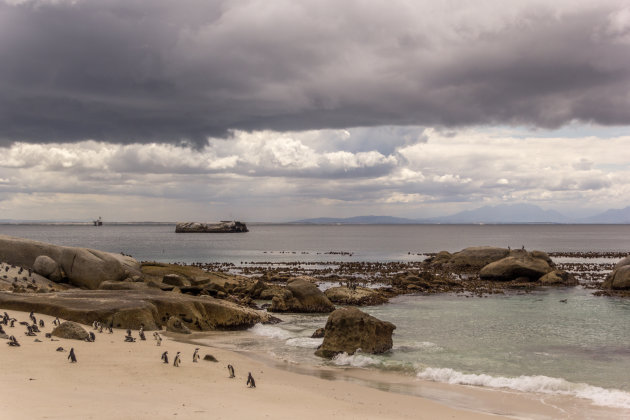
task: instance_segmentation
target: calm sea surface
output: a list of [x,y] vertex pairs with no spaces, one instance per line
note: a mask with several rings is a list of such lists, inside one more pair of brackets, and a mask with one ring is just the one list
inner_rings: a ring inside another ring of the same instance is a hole
[[[315,329],[324,325],[326,315],[283,315],[284,322],[273,326],[255,326],[248,335],[235,332],[235,345],[257,351],[263,351],[277,359],[318,365],[323,363],[395,371],[429,380],[550,394],[561,394],[585,399],[597,405],[630,409],[630,299],[592,296],[592,290],[577,287],[476,298],[468,298],[451,294],[432,296],[400,296],[383,306],[364,308],[367,312],[396,325],[393,351],[381,356],[363,355],[341,356],[330,362],[314,357],[313,352],[321,340],[309,338]],[[251,225],[249,234],[174,234],[174,225],[107,225],[100,227],[73,225],[0,225],[0,233],[71,246],[80,246],[130,254],[140,260],[182,262],[323,261],[406,261],[421,258],[418,254],[443,250],[456,251],[469,246],[486,245],[554,251],[607,251],[630,252],[630,225],[363,225],[353,226]],[[331,252],[347,252],[353,255],[324,254]]]

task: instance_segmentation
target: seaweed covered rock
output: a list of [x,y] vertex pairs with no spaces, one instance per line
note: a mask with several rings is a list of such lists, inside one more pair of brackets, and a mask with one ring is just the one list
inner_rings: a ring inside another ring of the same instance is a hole
[[383,353],[391,349],[393,345],[392,335],[395,328],[394,324],[380,320],[353,307],[337,309],[330,314],[324,328],[324,339],[322,344],[315,353],[317,356],[330,358],[339,353],[354,354],[359,348],[364,353]]
[[363,306],[368,305],[377,305],[385,303],[389,300],[376,290],[364,287],[349,288],[346,286],[340,286],[338,287],[334,287],[327,289],[324,293],[327,298],[332,302],[336,304],[351,305]]

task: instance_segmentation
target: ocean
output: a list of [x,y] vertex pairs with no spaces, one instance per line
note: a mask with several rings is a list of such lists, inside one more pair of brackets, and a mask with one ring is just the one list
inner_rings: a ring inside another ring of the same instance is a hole
[[[313,331],[326,323],[326,315],[281,315],[283,322],[276,325],[257,325],[246,333],[223,334],[224,344],[236,349],[262,352],[279,361],[317,366],[353,367],[394,373],[425,380],[580,398],[597,406],[630,409],[630,299],[594,296],[592,289],[579,286],[574,288],[546,289],[529,293],[513,292],[480,298],[454,294],[398,296],[385,305],[363,308],[366,312],[395,324],[394,349],[383,355],[341,355],[329,362],[312,355],[321,340],[309,338]],[[456,251],[469,246],[486,245],[543,250],[549,252],[630,252],[630,225],[262,225],[252,224],[246,234],[174,234],[174,225],[106,225],[99,227],[84,225],[0,225],[0,233],[71,246],[81,246],[129,254],[140,260],[153,260],[165,262],[229,262],[237,265],[252,262],[411,261],[422,258],[422,254],[441,250]]]

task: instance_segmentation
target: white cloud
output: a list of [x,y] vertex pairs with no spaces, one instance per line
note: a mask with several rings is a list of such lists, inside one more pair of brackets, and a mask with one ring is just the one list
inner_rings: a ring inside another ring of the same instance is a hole
[[[235,132],[230,140],[213,140],[204,149],[192,149],[163,144],[135,145],[115,145],[90,141],[73,144],[38,145],[18,143],[0,150],[4,158],[0,163],[0,202],[4,217],[22,218],[35,208],[58,209],[61,218],[92,218],[102,207],[115,215],[107,218],[126,220],[134,213],[126,210],[125,199],[152,215],[141,219],[170,220],[181,212],[207,220],[209,202],[219,218],[222,212],[233,213],[237,210],[250,220],[293,220],[308,214],[315,216],[332,215],[389,214],[407,217],[420,217],[502,202],[534,202],[546,208],[567,209],[579,207],[602,209],[626,206],[630,189],[627,180],[630,175],[630,136],[565,138],[549,135],[526,136],[510,130],[469,129],[452,132],[420,128],[397,130],[380,127],[371,133],[357,129],[296,132]],[[389,155],[366,147],[383,133],[395,133],[415,139],[399,141]],[[343,150],[340,138],[350,141],[358,132],[366,144],[350,143],[351,150]],[[330,152],[331,144],[341,149]]]

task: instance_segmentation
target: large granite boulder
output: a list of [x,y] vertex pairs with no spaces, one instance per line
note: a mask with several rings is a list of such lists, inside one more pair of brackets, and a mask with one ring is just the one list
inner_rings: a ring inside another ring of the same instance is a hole
[[[476,271],[489,264],[504,258],[510,254],[510,250],[506,248],[493,247],[489,246],[479,246],[466,248],[451,255],[446,264],[447,267],[453,270],[465,270]],[[442,253],[442,260],[445,261],[445,255]]]
[[85,340],[89,338],[89,333],[78,323],[71,321],[65,321],[55,328],[53,330],[51,334],[54,336],[67,339]]
[[350,355],[355,353],[359,348],[364,353],[383,353],[391,349],[393,345],[392,336],[395,325],[389,322],[382,321],[355,308],[351,307],[336,310],[330,314],[324,328],[324,341],[314,354],[321,357],[332,357],[337,354],[344,352]]
[[623,290],[630,289],[630,256],[623,259],[618,263],[615,266],[613,270],[607,277],[602,286],[603,288],[608,289],[612,289]]
[[51,258],[45,255],[39,255],[35,260],[32,268],[34,272],[55,282],[61,281],[63,279],[64,275],[59,264]]
[[[139,265],[133,258],[106,252],[84,248],[60,246],[33,240],[0,235],[0,261],[19,266],[34,269],[36,260],[41,256],[48,257],[54,261],[70,284],[79,287],[89,289],[97,289],[103,281],[120,281],[132,276],[140,274]],[[49,270],[52,266],[47,259],[41,259],[37,269]]]
[[527,279],[530,281],[536,281],[549,272],[553,271],[552,267],[545,258],[535,258],[529,253],[524,252],[520,255],[507,257],[484,266],[479,273],[480,278],[486,280],[503,281],[507,281],[519,279]]
[[274,296],[272,300],[272,304],[269,310],[273,312],[302,312],[323,313],[332,312],[335,308],[332,303],[316,285],[306,279],[300,278],[293,278],[288,281],[284,294],[280,296]]
[[189,329],[199,331],[246,329],[258,323],[269,322],[271,318],[269,314],[230,302],[206,296],[197,297],[188,295],[165,292],[158,289],[149,288],[145,290],[76,290],[43,294],[24,295],[13,293],[0,292],[0,307],[28,312],[33,311],[89,325],[96,321],[119,328],[139,329],[143,323],[146,331],[158,329],[167,322],[171,316],[178,316]]
[[359,306],[372,305],[377,305],[385,303],[389,300],[376,290],[364,287],[349,288],[346,286],[340,286],[338,287],[334,287],[327,289],[324,293],[327,298],[333,303],[343,305],[355,305]]

